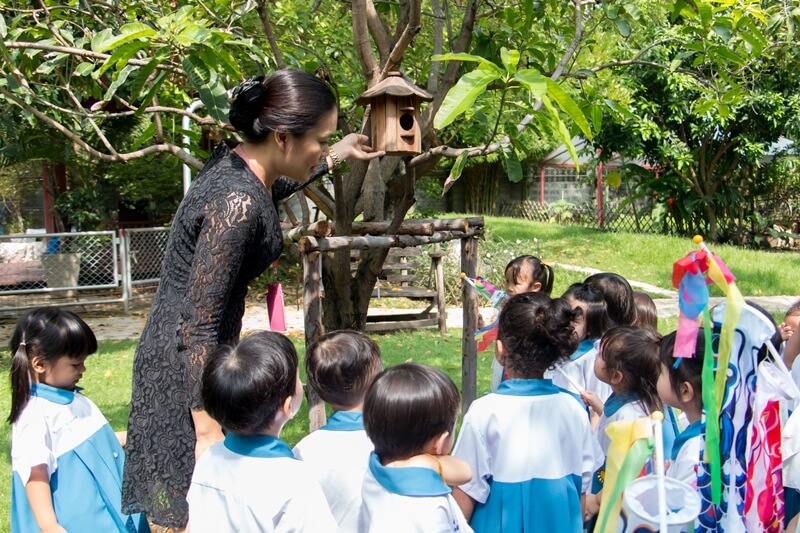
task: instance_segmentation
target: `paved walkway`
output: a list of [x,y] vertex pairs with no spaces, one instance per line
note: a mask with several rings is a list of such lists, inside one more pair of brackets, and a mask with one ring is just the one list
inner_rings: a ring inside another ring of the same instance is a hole
[[[127,314],[89,313],[82,314],[100,340],[114,340],[137,339],[140,335],[146,321],[149,308],[144,308]],[[243,321],[243,331],[245,332],[268,328],[269,321],[266,304],[247,304]],[[797,300],[798,296],[770,296],[766,297],[750,297],[749,300],[763,307],[769,312],[781,313]],[[289,336],[303,336],[303,316],[302,309],[298,310],[291,306],[285,311]],[[655,301],[659,317],[664,318],[678,315],[677,298],[656,298]],[[447,328],[461,328],[463,315],[461,308],[448,308]],[[6,347],[13,331],[14,321],[0,321],[0,341]],[[376,309],[382,314],[393,312],[408,313],[409,309],[390,310],[386,309]],[[490,308],[481,308],[488,320],[493,312]],[[711,304],[714,305],[724,300],[724,298],[711,298]]]

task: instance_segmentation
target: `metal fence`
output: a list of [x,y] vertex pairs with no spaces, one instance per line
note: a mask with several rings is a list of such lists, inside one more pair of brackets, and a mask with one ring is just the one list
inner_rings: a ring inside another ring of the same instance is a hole
[[86,306],[104,304],[121,304],[126,311],[131,300],[151,296],[158,284],[169,228],[145,228],[119,231],[119,235],[113,231],[66,233],[35,233],[0,235],[0,313],[4,313],[46,305]]

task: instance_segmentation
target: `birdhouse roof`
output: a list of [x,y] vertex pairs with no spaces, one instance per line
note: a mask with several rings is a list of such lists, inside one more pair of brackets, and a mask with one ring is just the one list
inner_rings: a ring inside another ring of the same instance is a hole
[[408,80],[399,72],[390,72],[386,78],[363,93],[357,98],[356,103],[360,105],[364,105],[368,104],[370,100],[378,96],[386,94],[393,96],[415,96],[424,101],[432,101],[434,97],[429,93]]

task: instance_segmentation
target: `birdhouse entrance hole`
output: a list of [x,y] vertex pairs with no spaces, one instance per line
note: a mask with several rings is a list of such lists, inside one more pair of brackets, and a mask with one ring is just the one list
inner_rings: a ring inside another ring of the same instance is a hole
[[412,113],[404,112],[400,117],[400,125],[403,130],[409,131],[413,129],[414,125],[414,117]]

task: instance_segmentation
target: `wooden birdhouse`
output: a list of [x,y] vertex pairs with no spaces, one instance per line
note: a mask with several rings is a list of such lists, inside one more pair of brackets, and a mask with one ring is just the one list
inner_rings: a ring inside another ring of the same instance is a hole
[[371,146],[377,150],[385,150],[388,155],[415,155],[421,153],[421,133],[418,121],[421,101],[433,101],[433,96],[406,79],[398,72],[390,72],[386,78],[360,95],[356,101],[360,105],[371,105]]

